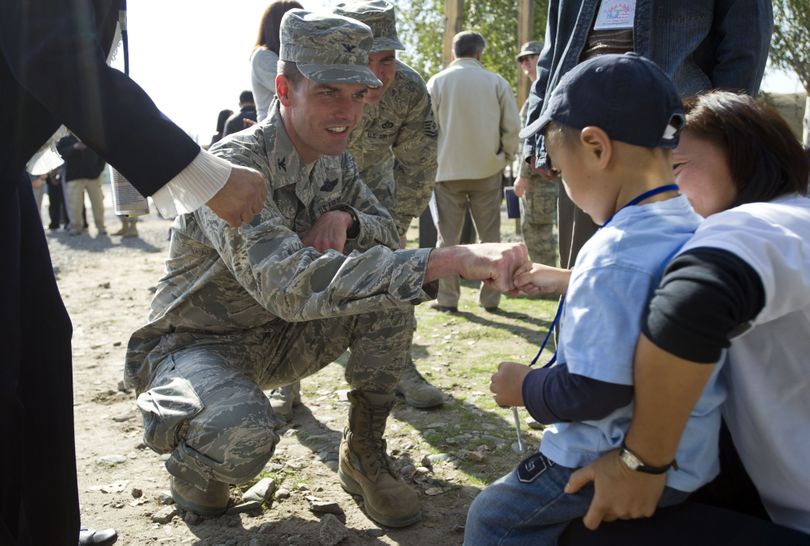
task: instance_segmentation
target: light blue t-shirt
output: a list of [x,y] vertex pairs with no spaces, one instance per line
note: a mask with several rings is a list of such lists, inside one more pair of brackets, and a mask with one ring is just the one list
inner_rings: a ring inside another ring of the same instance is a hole
[[[622,209],[582,247],[573,268],[566,297],[557,355],[559,362],[567,364],[570,373],[621,385],[633,385],[633,360],[643,315],[667,263],[693,234],[701,220],[683,195],[672,199]],[[719,470],[717,447],[720,422],[720,407],[726,392],[717,382],[717,369],[689,419],[676,456],[680,470],[668,472],[668,486],[686,492],[693,491],[715,477]],[[632,417],[633,408],[631,403],[600,420],[557,424],[546,430],[540,448],[542,453],[558,464],[573,468],[587,465],[605,452],[620,447]]]

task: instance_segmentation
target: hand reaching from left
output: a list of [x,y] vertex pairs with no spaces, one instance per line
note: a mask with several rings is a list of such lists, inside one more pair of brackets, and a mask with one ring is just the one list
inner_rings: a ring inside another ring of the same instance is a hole
[[466,279],[482,281],[494,289],[505,292],[514,290],[513,276],[517,269],[528,262],[528,252],[524,243],[484,243],[480,244],[452,246],[434,249],[430,254],[424,278],[425,284],[452,275],[460,275]]
[[255,216],[262,210],[267,193],[267,189],[263,176],[253,169],[234,165],[225,184],[207,203],[209,208],[232,227],[238,227],[246,223],[250,223]]
[[459,262],[460,268],[459,274],[466,279],[481,280],[489,286],[502,292],[512,291],[515,287],[513,281],[514,272],[521,266],[528,262],[528,251],[524,243],[485,243],[485,244],[459,246],[468,252]]

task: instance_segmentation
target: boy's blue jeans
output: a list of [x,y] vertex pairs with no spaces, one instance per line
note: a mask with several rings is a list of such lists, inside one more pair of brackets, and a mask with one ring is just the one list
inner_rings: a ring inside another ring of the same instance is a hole
[[[585,486],[577,494],[568,494],[563,491],[574,469],[555,464],[539,452],[521,462],[516,469],[489,486],[476,497],[469,510],[465,529],[464,546],[510,545],[554,546],[569,523],[587,512],[594,493],[592,485]],[[688,493],[666,488],[658,506],[678,504],[687,498]]]

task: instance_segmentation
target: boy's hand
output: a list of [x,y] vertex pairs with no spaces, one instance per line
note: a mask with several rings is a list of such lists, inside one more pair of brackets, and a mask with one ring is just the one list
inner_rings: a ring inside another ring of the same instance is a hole
[[498,405],[504,407],[523,406],[524,402],[522,396],[522,386],[524,378],[532,370],[527,366],[522,364],[511,362],[501,362],[496,373],[491,376],[490,391],[495,394],[495,400]]
[[552,294],[561,295],[565,293],[567,289],[570,276],[570,270],[553,267],[537,263],[528,263],[516,270],[513,278],[516,288],[530,295],[541,294]]
[[432,251],[429,257],[424,279],[425,283],[453,275],[460,275],[466,279],[483,281],[486,285],[502,292],[512,291],[515,287],[513,281],[515,271],[521,266],[528,262],[528,252],[524,243],[485,243],[479,244],[437,248]]

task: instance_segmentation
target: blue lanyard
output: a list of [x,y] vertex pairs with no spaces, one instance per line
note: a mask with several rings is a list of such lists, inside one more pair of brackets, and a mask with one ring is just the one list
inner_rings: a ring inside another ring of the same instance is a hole
[[[603,228],[609,224],[616,214],[625,208],[636,205],[653,196],[670,191],[678,191],[679,187],[675,184],[668,184],[654,188],[643,193],[630,201],[609,217],[599,229]],[[560,300],[553,320],[536,356],[532,359],[530,366],[535,365],[546,346],[562,314],[565,299],[564,295]],[[556,362],[557,356],[557,351],[555,347],[555,351],[551,358],[542,368],[547,368],[551,366]]]

